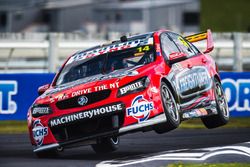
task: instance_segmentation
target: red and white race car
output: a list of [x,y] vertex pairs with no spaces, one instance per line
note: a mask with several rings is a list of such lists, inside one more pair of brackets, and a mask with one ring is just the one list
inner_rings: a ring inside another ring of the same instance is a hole
[[[131,37],[123,36],[117,41],[78,52],[69,57],[55,77],[52,83],[43,86],[38,89],[40,95],[31,106],[28,112],[28,125],[31,143],[34,147],[34,151],[39,157],[52,155],[63,148],[82,145],[90,145],[98,153],[110,152],[116,150],[119,144],[119,136],[130,132],[154,130],[158,133],[163,133],[177,128],[182,121],[192,118],[201,118],[207,128],[214,128],[226,124],[229,119],[229,112],[227,102],[221,86],[217,65],[207,53],[213,50],[212,36],[210,30],[206,32],[184,37],[173,32],[161,30]],[[207,49],[203,52],[198,50],[193,43],[207,38]]]

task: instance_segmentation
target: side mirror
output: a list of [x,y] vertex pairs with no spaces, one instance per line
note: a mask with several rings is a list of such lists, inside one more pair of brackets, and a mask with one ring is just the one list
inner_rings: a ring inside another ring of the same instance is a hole
[[173,63],[181,61],[187,59],[187,54],[180,52],[174,52],[169,55],[169,60],[172,65]]
[[41,86],[38,88],[38,92],[39,96],[43,94],[48,88],[49,90],[50,84],[46,84],[46,85]]

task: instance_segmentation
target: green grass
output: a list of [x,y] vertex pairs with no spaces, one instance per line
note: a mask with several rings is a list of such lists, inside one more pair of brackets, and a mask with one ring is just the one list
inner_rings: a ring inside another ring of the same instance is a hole
[[166,166],[169,167],[250,167],[250,164],[248,163],[223,163],[209,164],[205,163],[201,164],[188,164],[179,163],[175,164],[170,164]]
[[[241,118],[230,118],[229,123],[221,127],[226,128],[249,128],[250,126],[250,117],[243,117]],[[199,119],[192,119],[185,121],[181,123],[180,128],[185,128],[189,129],[193,128],[196,129],[200,129],[205,128],[201,120]]]
[[26,133],[28,132],[27,125],[27,121],[0,121],[0,134],[4,134],[19,133]]
[[[28,131],[27,126],[27,122],[25,121],[0,121],[0,134],[4,134],[21,133],[27,133]],[[250,117],[246,118],[230,118],[230,120],[228,124],[222,127],[223,128],[250,128]],[[189,120],[182,122],[179,128],[188,129],[201,129],[205,128],[203,124],[200,119],[192,119],[190,120]]]

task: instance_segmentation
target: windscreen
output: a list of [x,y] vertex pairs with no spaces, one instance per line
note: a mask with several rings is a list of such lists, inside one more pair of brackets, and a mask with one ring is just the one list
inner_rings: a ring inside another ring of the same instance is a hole
[[118,70],[124,69],[128,69],[132,68],[136,66],[147,64],[153,62],[155,59],[155,52],[154,48],[152,44],[148,45],[144,45],[131,48],[128,48],[116,51],[110,52],[96,56],[90,56],[89,58],[79,59],[66,64],[64,68],[61,71],[56,82],[56,85],[59,85],[67,83],[88,77],[94,76],[99,74],[104,75],[111,73]]

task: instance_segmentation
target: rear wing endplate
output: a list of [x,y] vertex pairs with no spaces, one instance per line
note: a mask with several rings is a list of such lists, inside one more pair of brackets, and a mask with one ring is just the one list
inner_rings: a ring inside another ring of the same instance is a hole
[[192,43],[199,42],[197,41],[205,40],[206,38],[207,42],[207,47],[205,51],[204,52],[204,53],[208,53],[212,51],[214,47],[214,45],[211,31],[209,28],[206,32],[202,32],[197,34],[189,35],[191,36],[186,36],[185,39]]

